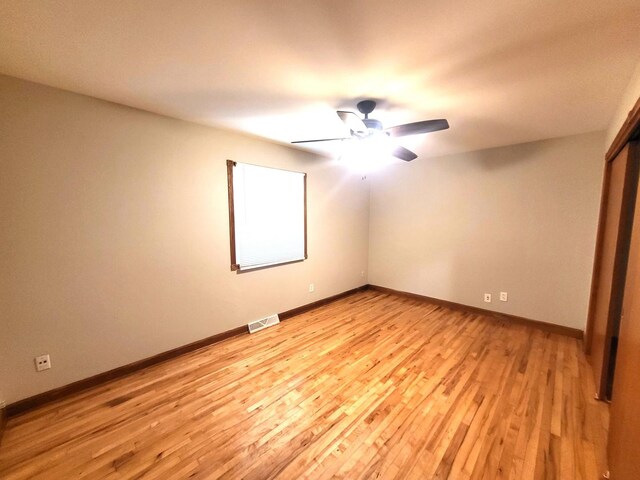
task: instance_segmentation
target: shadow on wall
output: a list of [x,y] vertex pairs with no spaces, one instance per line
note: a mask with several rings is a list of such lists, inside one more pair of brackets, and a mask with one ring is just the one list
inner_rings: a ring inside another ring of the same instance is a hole
[[[491,169],[495,169],[505,165],[511,165],[536,156],[537,150],[541,148],[538,141],[521,143],[522,139],[530,138],[531,130],[529,126],[518,125],[508,121],[502,121],[479,112],[466,114],[464,118],[449,119],[450,129],[430,134],[401,138],[399,144],[417,152],[422,162],[430,162],[441,157],[447,158],[450,163],[461,163],[474,165],[477,163],[484,164]],[[479,141],[484,144],[486,138],[494,138],[499,137],[512,140],[513,144],[522,147],[522,157],[502,152],[503,146],[488,147],[478,150]],[[440,156],[438,152],[448,152]],[[540,133],[541,139],[545,135]]]
[[[514,156],[512,151],[508,149],[510,147],[498,147],[461,154],[456,154],[434,159],[426,159],[425,162],[437,161],[440,168],[447,168],[447,165],[452,165],[460,168],[464,171],[469,170],[479,170],[494,171],[506,168],[513,168],[525,162],[535,162],[544,150],[543,145],[539,142],[531,142],[517,145],[518,151],[518,155]],[[514,128],[494,122],[493,128],[499,129],[510,128],[514,134]],[[483,119],[483,123],[487,122]]]

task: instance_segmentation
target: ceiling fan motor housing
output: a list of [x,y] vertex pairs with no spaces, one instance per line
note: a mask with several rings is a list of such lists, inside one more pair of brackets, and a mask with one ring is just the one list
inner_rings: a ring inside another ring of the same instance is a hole
[[373,119],[364,119],[363,121],[369,130],[382,130],[383,128],[382,124],[379,120]]

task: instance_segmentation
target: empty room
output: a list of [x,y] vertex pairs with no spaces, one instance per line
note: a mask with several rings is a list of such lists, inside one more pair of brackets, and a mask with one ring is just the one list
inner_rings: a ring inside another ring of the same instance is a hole
[[640,148],[640,3],[636,0],[363,1],[215,0],[0,0],[0,479],[499,479],[640,480]]

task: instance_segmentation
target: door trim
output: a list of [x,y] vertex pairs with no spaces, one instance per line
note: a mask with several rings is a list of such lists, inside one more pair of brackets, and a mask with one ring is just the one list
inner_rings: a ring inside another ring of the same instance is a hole
[[609,148],[605,156],[605,160],[599,217],[592,275],[591,287],[586,327],[583,346],[586,355],[590,355],[592,343],[594,322],[596,293],[597,293],[602,251],[602,244],[604,232],[603,229],[604,225],[606,204],[609,192],[608,186],[610,173],[610,163],[623,149],[628,142],[640,137],[640,96],[634,106],[630,111],[626,119]]
[[605,160],[608,162],[617,156],[627,143],[640,137],[640,96],[634,106],[630,111],[626,119],[621,128],[618,132],[605,156]]

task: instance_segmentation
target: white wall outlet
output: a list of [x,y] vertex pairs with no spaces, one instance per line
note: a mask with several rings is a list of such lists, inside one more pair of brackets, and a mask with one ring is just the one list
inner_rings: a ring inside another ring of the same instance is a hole
[[310,293],[315,291],[315,287],[313,283],[312,283],[310,284],[309,285],[308,291],[310,292]]
[[41,371],[46,370],[51,368],[51,363],[50,356],[48,354],[44,355],[35,357],[34,362],[35,360],[36,371],[40,372]]
[[508,293],[506,292],[500,292],[500,301],[505,302],[509,301],[508,300]]
[[362,279],[363,278],[365,277],[365,272],[363,271],[362,270],[360,275]]
[[491,303],[491,294],[489,293],[485,293],[484,296],[484,302],[487,303]]

